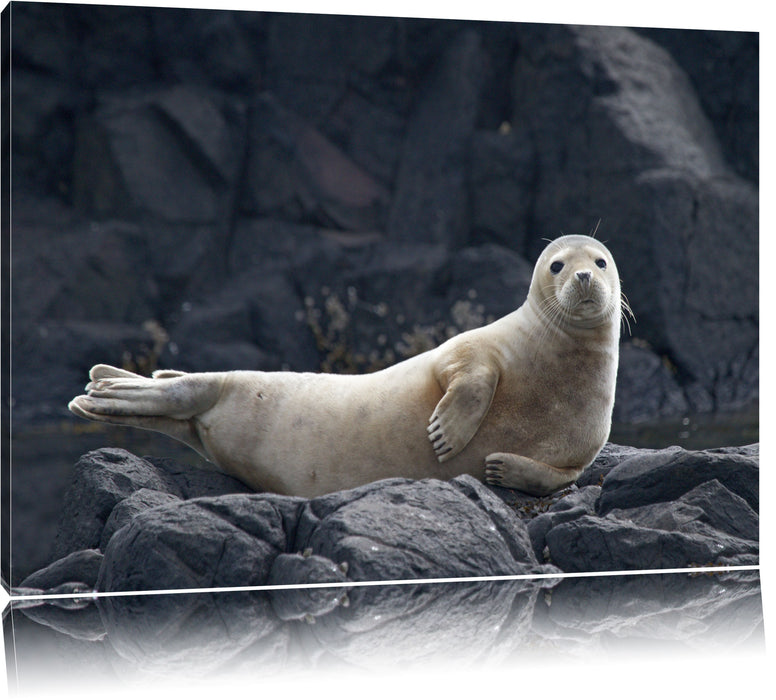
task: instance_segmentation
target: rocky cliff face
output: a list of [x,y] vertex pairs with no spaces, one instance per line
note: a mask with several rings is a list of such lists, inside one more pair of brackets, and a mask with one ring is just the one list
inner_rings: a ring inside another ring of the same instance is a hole
[[758,37],[753,34],[250,13],[164,9],[21,4],[12,7],[12,205],[13,397],[16,426],[65,417],[65,402],[81,388],[90,364],[100,361],[148,370],[161,365],[193,370],[242,368],[351,371],[380,367],[511,310],[522,302],[541,239],[596,229],[614,253],[637,321],[623,347],[616,418],[623,421],[751,407],[757,400],[758,372],[758,75]]

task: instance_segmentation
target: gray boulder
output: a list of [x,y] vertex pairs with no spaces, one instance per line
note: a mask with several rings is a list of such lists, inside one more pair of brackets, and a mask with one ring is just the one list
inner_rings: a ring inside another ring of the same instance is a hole
[[430,479],[415,482],[402,479],[388,479],[351,490],[313,499],[301,512],[296,536],[297,545],[336,561],[348,563],[348,575],[352,580],[365,581],[538,573],[543,570],[534,559],[525,527],[503,503],[478,481],[467,475],[446,482]]
[[[149,506],[170,498],[185,499],[214,493],[247,492],[249,488],[238,481],[220,473],[190,468],[183,468],[170,460],[156,458],[142,459],[120,448],[105,448],[85,454],[77,463],[73,480],[66,495],[60,518],[58,533],[53,546],[53,557],[60,558],[75,551],[99,547],[107,524],[111,520],[111,528]],[[124,503],[131,496],[133,501]],[[112,514],[118,505],[120,510]],[[160,495],[154,496],[149,491]]]
[[142,511],[127,525],[115,533],[108,543],[97,586],[100,591],[181,589],[264,585],[267,580],[274,559],[291,548],[285,525],[299,507],[298,499],[269,498],[254,494],[236,494],[210,498],[196,498],[180,504],[164,505]]
[[547,512],[538,515],[529,522],[528,529],[536,556],[567,571],[625,570],[686,567],[706,565],[747,564],[756,561],[759,550],[759,519],[758,515],[759,461],[757,446],[688,452],[679,448],[645,450],[607,445],[597,459],[577,482],[577,490],[550,505]]
[[[333,581],[366,581],[540,572],[549,570],[536,562],[524,527],[512,512],[480,483],[466,476],[449,482],[390,479],[308,501],[269,494],[227,495],[147,508],[109,539],[97,587],[104,591],[243,586],[271,584],[298,584]],[[289,556],[294,552],[304,552],[306,556]],[[285,606],[283,616],[290,615]]]
[[[609,516],[603,518],[583,514],[568,522],[560,522],[548,531],[545,538],[549,552],[549,560],[567,572],[645,570],[717,565],[722,557],[728,565],[742,555],[755,554],[758,550],[758,543],[727,537],[693,534],[641,526]],[[745,558],[740,563],[750,563]]]
[[738,450],[724,448],[700,451],[687,451],[675,446],[627,459],[610,472],[604,480],[598,510],[603,516],[615,508],[629,508],[654,503],[674,500],[704,482],[716,479],[728,489],[745,500],[754,511],[759,511],[759,453],[753,449],[742,448]]
[[[309,500],[269,494],[246,493],[246,486],[221,474],[187,469],[169,459],[139,458],[123,450],[106,448],[87,454],[79,461],[62,516],[53,555],[62,562],[50,572],[34,576],[23,585],[51,588],[72,580],[106,591],[215,587],[341,581],[364,581],[537,573],[555,570],[536,562],[526,526],[510,507],[477,480],[464,475],[451,481],[390,479]],[[83,550],[95,551],[99,547],[99,575],[90,569],[77,577],[65,558]],[[284,617],[292,616],[292,610],[301,611],[299,618],[323,602],[294,602],[291,595],[282,607]]]
[[[608,444],[576,484],[549,497],[537,498],[508,489],[490,488],[466,474],[449,481],[388,479],[309,500],[271,494],[250,493],[243,484],[221,474],[191,469],[168,459],[135,457],[126,451],[108,448],[87,454],[79,462],[63,513],[54,551],[57,562],[23,582],[24,586],[49,589],[77,583],[104,591],[331,583],[343,585],[310,594],[284,593],[273,603],[282,619],[302,619],[341,604],[348,582],[356,582],[578,571],[650,569],[752,563],[759,554],[758,479],[758,446],[690,452],[676,448],[645,450]],[[82,560],[89,563],[79,575],[77,563]]]

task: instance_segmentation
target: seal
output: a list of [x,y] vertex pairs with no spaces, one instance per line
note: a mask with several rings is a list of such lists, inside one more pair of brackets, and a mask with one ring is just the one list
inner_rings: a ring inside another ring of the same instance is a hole
[[390,477],[449,479],[465,473],[497,485],[541,496],[571,484],[594,459],[608,438],[614,401],[622,302],[617,267],[608,249],[594,237],[562,236],[546,246],[535,266],[527,298],[517,310],[485,326],[459,334],[431,350],[374,373],[359,375],[248,371],[189,373],[161,369],[148,378],[107,365],[93,366],[85,393],[69,403],[72,413],[88,419],[157,431],[190,445],[219,469],[257,490],[311,497]]

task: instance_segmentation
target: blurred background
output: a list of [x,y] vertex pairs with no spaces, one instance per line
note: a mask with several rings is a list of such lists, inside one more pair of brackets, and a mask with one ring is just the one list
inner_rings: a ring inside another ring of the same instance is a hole
[[612,441],[636,446],[701,448],[758,442],[758,258],[759,46],[757,33],[363,17],[13,2],[5,12],[11,28],[11,54],[3,57],[4,98],[12,102],[2,169],[12,177],[1,193],[12,221],[4,220],[3,290],[11,310],[3,315],[3,344],[11,358],[3,364],[3,445],[13,472],[2,502],[12,509],[11,550],[3,548],[3,576],[15,583],[46,562],[65,491],[78,455],[105,444],[200,463],[197,454],[162,437],[87,423],[68,414],[66,403],[83,389],[90,366],[101,361],[145,373],[162,366],[191,371],[243,369],[349,372],[371,371],[436,345],[450,336],[508,313],[523,302],[535,259],[548,240],[562,234],[594,232],[613,252],[635,319],[624,325]]

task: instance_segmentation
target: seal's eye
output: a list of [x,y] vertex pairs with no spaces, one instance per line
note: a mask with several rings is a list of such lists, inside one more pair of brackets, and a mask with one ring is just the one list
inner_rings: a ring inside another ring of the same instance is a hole
[[596,260],[596,265],[601,269],[606,269],[607,265],[606,260],[602,258],[600,258]]
[[550,265],[550,269],[553,274],[555,274],[559,273],[562,269],[564,265],[564,263],[559,261],[555,261]]

